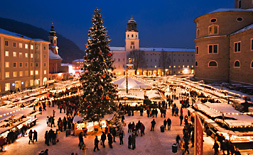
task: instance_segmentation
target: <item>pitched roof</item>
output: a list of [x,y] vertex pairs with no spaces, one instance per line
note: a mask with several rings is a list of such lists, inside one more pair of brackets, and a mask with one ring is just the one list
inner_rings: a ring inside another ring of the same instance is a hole
[[[195,52],[195,49],[178,48],[151,48],[153,47],[149,48],[142,47],[138,48],[143,51],[160,51],[175,52]],[[113,51],[125,51],[125,47],[110,47],[110,50]]]
[[245,27],[229,35],[234,35],[242,32],[247,31],[251,29],[253,29],[253,24],[250,25]]
[[253,12],[253,9],[246,9],[232,8],[221,8],[217,9],[213,11],[209,12],[209,13],[224,12]]
[[57,54],[53,53],[51,49],[49,49],[49,59],[57,59],[62,60],[62,58]]

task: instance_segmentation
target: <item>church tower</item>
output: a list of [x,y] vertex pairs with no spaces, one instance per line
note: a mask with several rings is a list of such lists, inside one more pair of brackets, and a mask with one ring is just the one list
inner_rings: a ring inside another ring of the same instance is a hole
[[53,53],[58,55],[58,49],[57,42],[57,38],[55,30],[53,23],[52,24],[51,29],[49,33],[50,34],[49,38],[50,46],[49,44],[49,48]]
[[126,34],[125,45],[126,52],[128,52],[134,50],[139,50],[139,35],[138,33],[136,21],[135,21],[132,16],[131,19],[128,21],[127,26]]
[[246,9],[248,9],[253,8],[253,0],[235,0],[235,8]]

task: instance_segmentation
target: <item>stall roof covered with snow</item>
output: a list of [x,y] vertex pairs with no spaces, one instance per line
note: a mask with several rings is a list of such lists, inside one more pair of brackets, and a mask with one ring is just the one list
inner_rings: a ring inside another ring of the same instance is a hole
[[[128,89],[150,89],[151,87],[151,86],[140,81],[136,79],[134,79],[130,77],[128,77]],[[118,89],[126,89],[126,78],[124,77],[115,81],[113,81],[113,83],[118,85]]]

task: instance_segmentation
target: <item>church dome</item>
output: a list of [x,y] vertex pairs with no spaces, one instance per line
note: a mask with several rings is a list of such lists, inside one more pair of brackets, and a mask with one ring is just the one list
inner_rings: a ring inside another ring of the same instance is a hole
[[131,19],[128,21],[127,26],[127,31],[131,31],[138,32],[137,28],[137,24],[135,20],[134,20],[132,16]]

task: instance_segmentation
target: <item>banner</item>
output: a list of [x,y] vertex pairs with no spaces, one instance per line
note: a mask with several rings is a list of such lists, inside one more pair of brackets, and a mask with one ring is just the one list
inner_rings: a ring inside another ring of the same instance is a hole
[[203,129],[201,121],[199,117],[195,111],[195,119],[194,124],[195,122],[194,129],[194,155],[203,155]]

